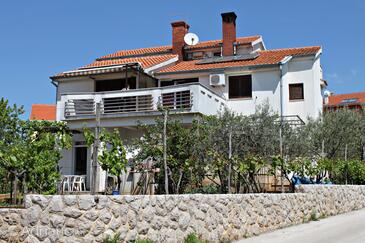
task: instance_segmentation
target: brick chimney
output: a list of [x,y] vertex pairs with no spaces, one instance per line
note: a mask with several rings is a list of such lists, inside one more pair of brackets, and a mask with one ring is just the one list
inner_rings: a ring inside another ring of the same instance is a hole
[[175,22],[171,23],[172,29],[172,53],[178,55],[179,61],[182,61],[184,56],[183,46],[184,47],[185,46],[184,37],[187,32],[188,34],[189,26],[189,25],[183,21],[177,21],[179,22]]
[[223,44],[223,48],[222,55],[225,56],[233,56],[234,54],[234,44],[236,41],[236,21],[237,15],[233,12],[229,12],[227,13],[223,13],[221,14],[222,18]]

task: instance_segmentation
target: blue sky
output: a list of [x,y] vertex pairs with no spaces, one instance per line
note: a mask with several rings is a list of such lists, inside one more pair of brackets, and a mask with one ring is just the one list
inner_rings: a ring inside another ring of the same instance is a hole
[[304,1],[284,0],[249,1],[243,0],[185,0],[181,1],[155,0],[126,1],[118,0],[99,1],[93,0],[73,0],[51,1],[47,0],[21,1],[14,0],[1,2],[0,10],[0,96],[9,99],[11,103],[23,104],[28,114],[32,103],[55,103],[55,88],[51,85],[49,77],[59,72],[69,70],[90,63],[97,57],[118,50],[171,44],[171,31],[170,22],[178,20],[184,20],[189,23],[191,32],[197,33],[201,40],[221,39],[221,12],[235,11],[238,16],[237,23],[237,36],[243,36],[259,34],[263,36],[267,49],[316,45],[323,46],[322,64],[325,77],[329,82],[329,89],[337,93],[365,91],[365,1],[359,0],[308,0]]

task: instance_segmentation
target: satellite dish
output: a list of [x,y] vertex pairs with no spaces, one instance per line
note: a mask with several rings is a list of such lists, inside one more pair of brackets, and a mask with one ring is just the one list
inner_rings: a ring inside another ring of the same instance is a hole
[[328,91],[330,90],[325,90],[324,92],[324,96],[327,97],[331,96],[332,92]]
[[194,46],[194,45],[198,44],[199,40],[198,36],[196,34],[192,33],[188,33],[184,36],[184,40],[186,44],[190,46]]

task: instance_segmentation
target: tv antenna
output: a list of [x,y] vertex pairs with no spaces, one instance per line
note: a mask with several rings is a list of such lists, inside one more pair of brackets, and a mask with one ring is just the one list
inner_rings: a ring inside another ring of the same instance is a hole
[[198,44],[199,40],[198,36],[196,34],[192,33],[188,33],[184,36],[184,40],[186,44],[190,46],[194,46],[194,45]]

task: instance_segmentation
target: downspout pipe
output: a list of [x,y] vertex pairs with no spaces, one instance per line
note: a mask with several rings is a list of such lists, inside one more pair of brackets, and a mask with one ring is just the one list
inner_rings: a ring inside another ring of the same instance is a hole
[[56,81],[52,80],[51,83],[53,85],[56,87],[56,97],[55,104],[57,104],[57,102],[58,96],[57,98],[58,94],[58,83]]

